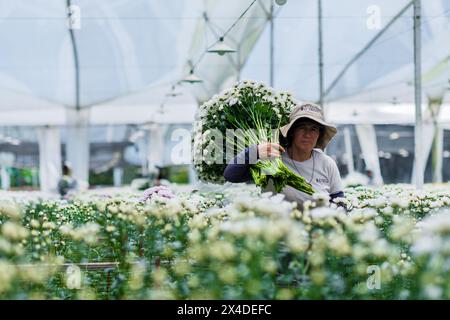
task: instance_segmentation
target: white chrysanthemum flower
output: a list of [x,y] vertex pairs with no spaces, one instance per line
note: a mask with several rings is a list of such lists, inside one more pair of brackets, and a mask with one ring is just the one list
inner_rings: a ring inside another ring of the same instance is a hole
[[233,106],[237,104],[239,100],[237,98],[233,97],[228,100],[228,104],[229,106]]
[[74,240],[80,241],[81,240],[87,243],[88,244],[95,244],[98,240],[98,232],[100,231],[100,227],[97,223],[89,222],[75,229],[70,233]]
[[214,242],[209,245],[209,255],[214,258],[223,261],[228,260],[232,258],[236,255],[236,251],[234,245],[226,241],[219,240]]
[[373,243],[379,238],[379,231],[378,229],[372,221],[366,223],[363,227],[362,231],[359,233],[358,237],[362,242]]
[[421,226],[424,232],[430,234],[440,233],[441,234],[449,234],[450,232],[450,211],[449,209],[445,209],[434,215],[427,218],[422,222]]
[[423,292],[426,297],[430,299],[438,299],[442,298],[443,290],[443,289],[435,285],[431,284],[427,284],[424,289],[424,292]]
[[381,209],[381,213],[385,214],[383,215],[387,215],[389,216],[393,214],[393,209],[392,207],[388,205],[389,206],[384,207],[386,208]]
[[311,217],[315,220],[322,219],[330,218],[331,217],[335,217],[338,215],[339,211],[336,210],[329,207],[319,207],[321,208],[316,208],[311,210],[310,213]]
[[24,239],[29,235],[29,231],[28,230],[17,223],[10,221],[6,221],[1,227],[1,232],[4,237],[10,240],[15,241],[19,241]]
[[338,256],[341,256],[346,255],[351,253],[351,248],[350,244],[346,235],[341,233],[336,232],[332,232],[328,237],[328,244],[329,248],[333,250]]
[[410,250],[416,255],[433,254],[443,253],[448,254],[450,253],[450,247],[448,238],[450,234],[450,212],[448,209],[444,209],[432,216],[425,218],[424,220],[417,224],[418,231],[414,242]]
[[397,206],[404,209],[409,207],[409,200],[406,198],[399,197],[395,197],[390,199],[391,201],[391,205],[393,206]]
[[416,225],[414,220],[413,219],[406,216],[399,216],[397,215],[393,217],[393,224],[390,230],[390,234],[393,239],[398,240],[409,234],[414,229]]
[[3,215],[12,219],[19,219],[23,216],[23,212],[22,211],[17,204],[9,200],[2,203],[0,203],[0,215]]
[[11,282],[12,282],[16,274],[16,271],[15,266],[8,262],[3,260],[0,260],[0,294],[3,292],[7,291],[11,286]]
[[61,233],[63,235],[70,235],[73,230],[73,229],[72,225],[68,224],[65,224],[59,227],[60,234]]
[[39,221],[38,221],[34,219],[33,218],[30,222],[30,225],[31,227],[36,229],[40,227],[40,225]]
[[82,272],[80,268],[78,266],[74,265],[70,265],[66,270],[66,285],[68,289],[81,289],[82,283]]
[[288,247],[292,252],[296,253],[300,253],[304,252],[308,249],[309,243],[309,238],[308,234],[304,229],[303,225],[299,223],[294,223],[291,228],[290,231],[287,236],[286,243]]

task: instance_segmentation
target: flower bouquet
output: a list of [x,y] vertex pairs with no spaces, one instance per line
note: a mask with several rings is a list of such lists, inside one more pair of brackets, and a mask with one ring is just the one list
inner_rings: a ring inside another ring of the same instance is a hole
[[[199,107],[199,120],[195,122],[193,139],[194,153],[194,166],[199,178],[204,181],[216,182],[224,182],[223,173],[227,164],[234,156],[248,147],[267,142],[274,143],[279,143],[279,128],[289,122],[290,109],[296,105],[290,93],[277,93],[272,89],[263,84],[248,80],[244,80],[233,85],[233,88],[223,91],[220,95],[216,95]],[[270,178],[273,182],[275,191],[279,192],[287,185],[310,195],[314,193],[312,186],[301,176],[291,171],[280,158],[272,158],[250,162],[250,171],[255,183],[263,188],[267,186]]]

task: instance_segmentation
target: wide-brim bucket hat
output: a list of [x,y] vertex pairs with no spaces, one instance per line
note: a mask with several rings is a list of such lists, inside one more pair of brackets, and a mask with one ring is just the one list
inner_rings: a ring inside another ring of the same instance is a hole
[[290,115],[289,119],[289,123],[279,129],[284,137],[287,137],[289,131],[293,124],[298,120],[302,118],[307,118],[312,120],[324,126],[324,132],[319,138],[317,142],[315,147],[324,150],[327,145],[336,134],[337,132],[337,128],[331,124],[325,121],[323,109],[321,106],[311,103],[304,104],[295,106]]

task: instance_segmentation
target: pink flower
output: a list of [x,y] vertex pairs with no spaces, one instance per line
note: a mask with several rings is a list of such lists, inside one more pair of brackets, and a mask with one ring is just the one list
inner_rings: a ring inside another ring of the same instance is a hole
[[143,196],[142,201],[145,201],[151,198],[155,194],[162,197],[169,198],[169,199],[174,197],[174,196],[170,189],[169,189],[165,186],[156,186],[145,190]]

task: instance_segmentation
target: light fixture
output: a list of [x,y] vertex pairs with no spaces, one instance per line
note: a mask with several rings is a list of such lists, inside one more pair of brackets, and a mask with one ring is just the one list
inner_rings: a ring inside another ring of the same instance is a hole
[[397,97],[394,96],[392,99],[392,103],[393,105],[397,105],[398,103]]
[[164,110],[164,104],[165,103],[161,104],[157,112],[160,114],[164,114],[165,113]]
[[287,2],[287,0],[275,0],[276,4],[281,6],[286,4]]
[[396,140],[400,137],[399,133],[395,132],[392,132],[389,136],[390,140]]
[[171,93],[167,93],[166,96],[169,97],[176,97],[182,95],[182,93],[180,92],[169,92]]
[[398,154],[399,152],[400,156],[405,157],[405,158],[409,156],[409,153],[406,149],[402,148],[400,150],[399,148]]
[[179,96],[183,94],[182,92],[177,92],[175,91],[175,87],[173,84],[171,91],[165,95],[168,97],[174,97]]
[[224,43],[224,39],[222,36],[219,40],[219,42],[217,43],[209,49],[208,48],[207,52],[212,53],[216,53],[222,56],[227,53],[232,53],[237,51],[233,49],[228,46]]
[[195,83],[200,83],[204,81],[198,77],[194,74],[194,70],[192,69],[191,68],[190,74],[180,81],[182,82],[194,84]]

